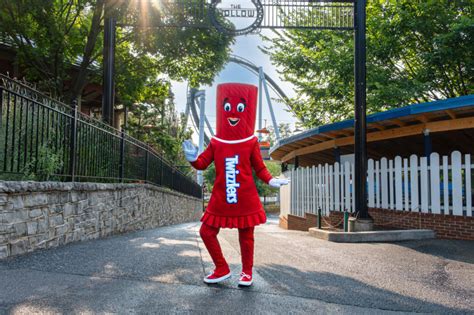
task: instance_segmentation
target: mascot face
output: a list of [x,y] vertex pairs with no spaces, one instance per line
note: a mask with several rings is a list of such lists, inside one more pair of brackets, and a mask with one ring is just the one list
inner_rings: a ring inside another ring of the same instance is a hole
[[255,128],[256,112],[258,88],[252,85],[235,83],[218,84],[217,91],[217,108],[216,113],[217,119],[217,128],[216,137],[226,140],[235,140],[244,139],[253,135]]

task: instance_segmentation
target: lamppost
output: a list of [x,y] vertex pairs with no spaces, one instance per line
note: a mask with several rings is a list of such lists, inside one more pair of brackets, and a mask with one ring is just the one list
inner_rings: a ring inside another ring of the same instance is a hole
[[355,34],[354,32],[355,46],[354,50],[355,56],[355,63],[354,67],[355,81],[355,117],[354,121],[355,135],[354,149],[355,157],[355,178],[353,181],[353,185],[355,193],[355,208],[359,215],[360,221],[371,221],[368,213],[366,180],[367,174],[367,160],[366,137],[366,0],[357,0],[355,6]]
[[114,11],[113,1],[110,0],[106,0],[104,4],[104,37],[103,60],[103,90],[102,113],[102,120],[109,125],[113,124],[114,105],[115,97],[114,74],[115,52],[116,22]]

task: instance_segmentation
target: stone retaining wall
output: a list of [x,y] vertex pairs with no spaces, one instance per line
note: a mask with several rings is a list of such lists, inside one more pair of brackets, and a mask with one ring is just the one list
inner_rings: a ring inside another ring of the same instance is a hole
[[199,219],[202,213],[202,200],[165,189],[151,185],[135,184],[62,183],[58,182],[0,182],[0,258],[22,254],[38,249],[49,248],[73,242],[94,239],[115,234],[173,224],[193,221]]

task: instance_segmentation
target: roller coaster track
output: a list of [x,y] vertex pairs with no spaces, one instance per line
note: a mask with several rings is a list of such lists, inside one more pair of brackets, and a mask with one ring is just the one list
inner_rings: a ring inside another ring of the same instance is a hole
[[[229,60],[229,62],[232,62],[237,64],[243,67],[252,72],[258,76],[259,74],[259,67],[247,59],[241,57],[236,55],[230,55]],[[265,79],[269,84],[271,89],[275,92],[284,103],[289,107],[291,106],[290,100],[287,96],[279,86],[268,74],[264,73]]]
[[[230,55],[228,62],[234,63],[239,65],[253,73],[258,77],[259,75],[259,67],[249,60],[236,55]],[[291,107],[289,98],[279,86],[269,75],[264,72],[265,80],[273,91],[286,106]],[[199,125],[199,115],[197,111],[197,107],[196,103],[194,99],[194,95],[197,91],[192,89],[190,101],[191,99],[190,109],[196,130]],[[204,135],[206,144],[209,143],[209,136],[205,133]],[[207,125],[209,123],[206,121]]]

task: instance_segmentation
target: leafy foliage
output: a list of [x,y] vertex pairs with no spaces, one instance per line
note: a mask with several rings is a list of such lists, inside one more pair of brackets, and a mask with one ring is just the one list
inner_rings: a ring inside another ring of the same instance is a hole
[[[73,96],[77,97],[88,80],[100,80],[100,72],[90,70],[98,70],[95,61],[101,62],[103,36],[104,0],[91,0],[47,1],[25,0],[14,1],[0,0],[0,34],[9,38],[18,50],[18,63],[25,69],[28,80],[43,81],[45,87],[54,87],[52,92],[60,96],[65,92],[63,84],[67,79],[72,79],[73,89],[77,84],[78,89]],[[227,59],[232,39],[212,29],[172,28],[152,28],[152,19],[161,20],[167,18],[179,19],[183,12],[168,12],[174,16],[160,16],[160,8],[153,6],[151,2],[121,0],[112,2],[111,12],[117,17],[118,22],[125,22],[130,26],[117,28],[117,81],[135,82],[131,87],[142,86],[148,80],[156,80],[158,74],[163,74],[175,80],[189,80],[192,86],[197,86],[202,83],[211,83],[215,74],[220,70]],[[118,95],[126,101],[131,89],[125,90],[118,88]],[[73,75],[70,70],[74,66],[80,68]],[[79,78],[81,82],[74,82]]]
[[[382,111],[414,102],[424,102],[474,93],[474,23],[472,2],[468,0],[453,1],[445,0],[414,1],[410,0],[374,0],[367,3],[367,36],[368,40],[367,57],[367,105],[369,113]],[[284,33],[276,32],[276,38],[263,37],[270,44],[263,49],[281,69],[280,76],[296,85],[298,95],[292,101],[293,112],[302,121],[304,126],[311,127],[352,117],[353,113],[354,85],[353,79],[354,45],[352,32],[290,30]]]
[[173,95],[170,91],[170,84],[167,82],[156,82],[158,83],[146,85],[139,97],[139,102],[132,106],[128,118],[128,125],[127,130],[130,135],[152,146],[155,150],[164,154],[166,158],[190,170],[189,164],[184,159],[181,148],[181,143],[186,139],[191,138],[191,131],[183,128],[175,108]]
[[[270,147],[274,145],[276,141],[276,137],[273,126],[270,126],[266,129],[270,132],[267,134],[262,134],[262,141],[267,141],[270,143]],[[282,138],[286,138],[292,135],[293,133],[290,128],[290,124],[286,123],[282,123],[278,124],[278,126],[279,131],[281,139]]]
[[38,158],[34,157],[32,159],[26,166],[23,170],[24,176],[22,179],[35,180],[41,181],[58,180],[58,177],[54,174],[58,174],[60,169],[63,167],[63,163],[62,156],[54,151],[46,145],[42,145],[38,150]]
[[[129,128],[131,135],[145,141],[172,160],[181,161],[179,147],[183,137],[190,137],[190,132],[179,128],[179,117],[175,111],[173,95],[170,91],[170,80],[187,80],[191,86],[212,83],[215,74],[220,71],[227,59],[233,39],[212,29],[180,28],[175,27],[155,28],[162,20],[183,20],[185,11],[175,9],[163,14],[163,9],[154,5],[152,1],[130,0],[107,1],[103,0],[55,0],[51,1],[21,0],[16,1],[0,0],[0,38],[10,41],[17,51],[17,62],[27,80],[37,83],[38,88],[57,98],[62,98],[69,102],[81,96],[84,88],[90,82],[102,83],[101,71],[103,44],[103,23],[106,14],[113,14],[117,19],[117,23],[129,26],[119,26],[116,31],[115,74],[117,105],[126,106],[131,114]],[[192,10],[192,0],[189,7],[181,9]]]

